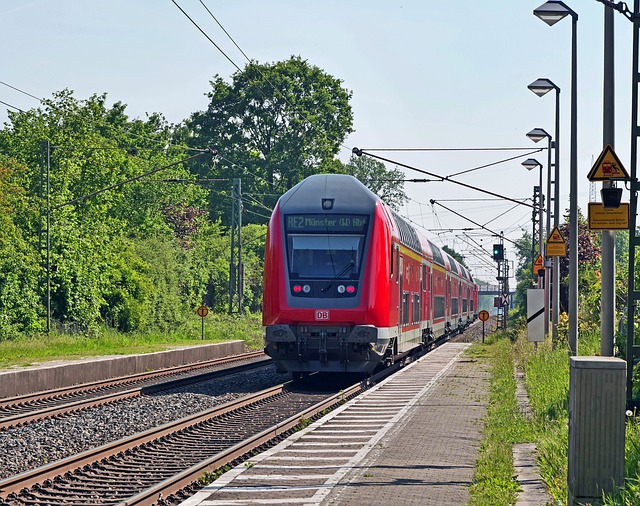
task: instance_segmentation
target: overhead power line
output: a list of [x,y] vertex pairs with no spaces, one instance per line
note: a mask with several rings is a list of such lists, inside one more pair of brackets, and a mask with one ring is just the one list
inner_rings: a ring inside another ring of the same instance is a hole
[[185,162],[208,153],[214,155],[218,152],[212,148],[207,148],[201,151],[197,154],[170,164],[159,167],[145,173],[111,185],[106,187],[55,206],[51,207],[52,210],[56,210],[61,208],[87,199],[110,190],[138,180],[166,169]]
[[201,5],[205,8],[212,18],[215,20],[218,25],[232,42],[235,46],[245,58],[248,62],[251,62],[249,58],[232,37],[218,20],[210,10],[204,3],[202,0],[200,0]]
[[[430,204],[437,204],[452,213],[468,221],[494,235],[501,235],[491,230],[480,224],[461,214],[456,212],[449,208],[432,199]],[[504,239],[514,244],[517,244],[506,237]]]
[[[446,152],[457,151],[461,152],[468,151],[519,151],[517,150],[529,151],[533,148],[529,147],[484,147],[482,148],[362,148],[362,150],[370,152],[375,151],[400,152]],[[545,147],[540,149],[546,149]]]
[[23,94],[33,98],[41,102],[44,100],[34,95],[14,86],[2,81],[0,81],[0,85],[1,84]]
[[452,179],[448,176],[441,176],[418,168],[369,153],[365,152],[357,147],[353,147],[353,153],[359,156],[366,154],[367,156],[398,165],[408,169],[413,170],[425,174],[429,176],[438,178],[442,181],[447,181],[470,189],[484,193],[506,200],[535,209],[536,207],[509,197],[502,195]]
[[10,107],[17,110],[21,112],[25,112],[23,110],[17,107],[5,102],[0,100],[0,103],[8,107]]
[[211,38],[182,8],[175,0],[172,0],[173,3],[191,22],[219,51],[238,71],[241,71],[240,67],[214,42]]
[[539,152],[544,149],[548,149],[543,147],[544,148],[538,148],[534,150],[524,154],[519,155],[495,162],[494,162],[473,168],[455,173],[446,177],[452,177],[468,173],[474,171],[493,166],[520,158],[524,158]]

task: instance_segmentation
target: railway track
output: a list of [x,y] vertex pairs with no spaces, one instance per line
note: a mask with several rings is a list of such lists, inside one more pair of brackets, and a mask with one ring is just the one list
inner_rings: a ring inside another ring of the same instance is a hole
[[[205,475],[210,477],[220,469],[248,458],[257,450],[273,444],[296,427],[322,415],[325,411],[336,407],[366,389],[369,383],[362,382],[338,391],[323,393],[306,391],[287,383],[141,433],[52,463],[0,481],[0,506],[14,506],[31,504],[50,505],[63,505],[116,504],[127,505],[175,504],[199,488],[199,480]],[[391,374],[415,358],[406,357],[372,378],[374,383]],[[466,332],[477,335],[478,325],[472,325]]]
[[228,357],[129,376],[124,378],[117,378],[10,398],[0,399],[0,430],[28,424],[40,420],[67,415],[74,412],[143,395],[147,395],[168,389],[208,380],[220,375],[236,373],[268,364],[271,360],[260,351],[232,357]]
[[63,505],[116,504],[141,505],[158,503],[158,497],[166,497],[195,482],[205,473],[225,466],[265,443],[291,430],[303,420],[312,419],[327,409],[337,406],[366,388],[364,384],[357,384],[347,389],[327,394],[294,390],[285,384],[136,435],[0,481],[0,504],[7,506],[32,504]]

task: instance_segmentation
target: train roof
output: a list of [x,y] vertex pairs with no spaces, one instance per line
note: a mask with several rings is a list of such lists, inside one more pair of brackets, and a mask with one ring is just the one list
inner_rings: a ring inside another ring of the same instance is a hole
[[318,174],[310,176],[296,185],[280,197],[279,204],[282,211],[288,213],[322,213],[327,209],[323,208],[324,201],[330,201],[332,210],[336,212],[353,213],[370,213],[381,199],[354,177],[349,175],[337,174]]
[[404,245],[423,256],[459,276],[473,283],[474,281],[469,271],[419,232],[406,220],[389,208],[383,201],[356,178],[350,175],[340,174],[316,174],[308,177],[296,185],[281,196],[278,202],[281,211],[288,214],[295,213],[321,213],[326,212],[325,201],[330,201],[331,208],[334,212],[343,213],[372,213],[377,205],[381,205],[386,209],[400,241]]

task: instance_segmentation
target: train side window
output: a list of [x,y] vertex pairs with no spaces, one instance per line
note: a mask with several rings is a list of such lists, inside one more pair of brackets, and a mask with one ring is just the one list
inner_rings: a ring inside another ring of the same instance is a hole
[[393,278],[394,272],[394,251],[395,249],[392,244],[390,255],[390,278]]
[[396,283],[398,283],[401,275],[400,268],[401,270],[400,259],[399,248],[396,246],[395,250],[396,258],[395,266],[396,270]]
[[404,326],[408,325],[409,323],[409,300],[410,296],[409,292],[404,292],[403,294],[403,298],[402,302],[403,306],[403,315],[402,322]]

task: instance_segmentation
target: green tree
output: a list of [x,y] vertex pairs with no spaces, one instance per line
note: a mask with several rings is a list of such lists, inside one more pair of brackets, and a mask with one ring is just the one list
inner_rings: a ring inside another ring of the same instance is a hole
[[404,182],[405,176],[403,172],[397,168],[391,169],[387,169],[383,163],[365,155],[360,157],[352,155],[346,167],[346,173],[354,176],[395,210],[398,211],[403,204],[407,202],[408,198],[404,189]]
[[[252,62],[232,76],[232,83],[227,83],[219,75],[211,82],[212,90],[208,95],[210,102],[206,111],[193,113],[178,135],[194,146],[210,145],[219,150],[220,156],[214,165],[199,160],[191,166],[199,176],[231,179],[237,177],[242,179],[243,193],[249,195],[244,207],[249,211],[247,221],[266,222],[269,214],[264,211],[272,209],[278,196],[309,175],[327,170],[345,138],[352,130],[351,92],[342,87],[342,82],[297,56],[287,60],[268,64]],[[223,216],[223,223],[229,224],[230,204],[228,200],[220,200],[220,194],[229,197],[230,180],[225,189],[211,196],[213,218]]]
[[[204,291],[194,276],[190,276],[188,248],[201,223],[198,219],[206,210],[206,191],[196,185],[168,183],[167,178],[180,181],[192,178],[188,169],[177,162],[186,157],[184,149],[169,146],[172,130],[161,115],[150,115],[146,121],[129,119],[125,113],[126,106],[120,103],[107,108],[105,95],[94,95],[86,100],[76,100],[70,90],[63,90],[37,109],[9,113],[10,124],[0,131],[0,157],[10,157],[23,169],[13,172],[13,180],[23,190],[19,202],[25,212],[3,217],[11,247],[27,259],[33,258],[33,275],[24,279],[43,278],[43,271],[38,264],[45,259],[38,250],[38,235],[45,227],[43,216],[30,202],[43,201],[41,141],[50,141],[51,275],[52,317],[59,322],[89,329],[105,322],[123,330],[132,330],[150,325],[170,325],[198,291]],[[0,319],[28,327],[17,315],[14,302],[7,300],[0,308]],[[21,293],[26,303],[36,284],[29,280],[29,288],[5,285],[6,293]],[[124,185],[118,184],[167,165],[172,166],[156,174]],[[112,189],[87,198],[83,198],[108,187]],[[39,315],[42,322],[44,304],[40,303]],[[40,295],[44,301],[44,284],[40,283]],[[11,263],[12,274],[18,267]],[[158,244],[147,245],[152,238]]]
[[37,239],[24,231],[29,229],[28,224],[36,219],[37,208],[33,199],[29,199],[20,183],[26,167],[12,159],[0,157],[0,340],[12,337],[17,332],[40,330],[39,310],[41,306],[38,296],[38,281],[41,270],[37,253]]

